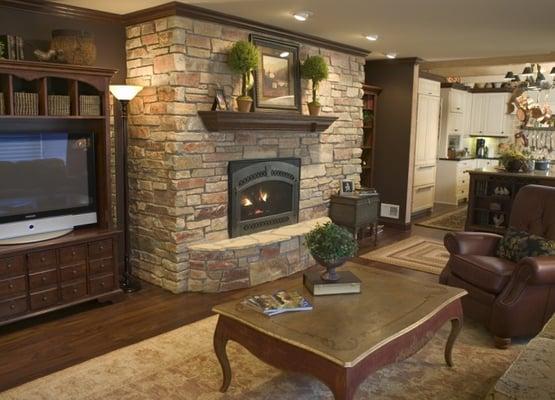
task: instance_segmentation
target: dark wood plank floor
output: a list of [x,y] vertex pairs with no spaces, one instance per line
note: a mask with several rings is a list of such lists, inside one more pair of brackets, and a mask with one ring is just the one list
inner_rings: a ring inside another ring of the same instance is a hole
[[[251,289],[215,294],[186,293],[175,295],[155,286],[144,284],[141,291],[127,295],[124,301],[116,304],[100,304],[93,302],[6,326],[0,328],[0,391],[7,389],[120,348],[177,328],[209,316],[214,305],[232,299],[245,297],[250,291],[276,291],[283,283],[282,279]],[[355,261],[373,267],[386,269],[407,276],[428,281],[438,281],[434,275],[376,263],[357,257]],[[409,237],[412,233],[387,229],[381,234],[378,248]],[[373,239],[367,239],[361,243],[360,254],[370,251],[374,248]],[[300,279],[300,273],[284,279]]]

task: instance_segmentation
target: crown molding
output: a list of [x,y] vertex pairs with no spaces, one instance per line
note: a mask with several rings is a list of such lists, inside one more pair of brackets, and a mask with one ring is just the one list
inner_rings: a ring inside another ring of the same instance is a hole
[[117,14],[68,5],[58,3],[50,1],[34,0],[0,0],[0,7],[32,12],[48,15],[91,20],[115,23],[122,23],[122,16]]

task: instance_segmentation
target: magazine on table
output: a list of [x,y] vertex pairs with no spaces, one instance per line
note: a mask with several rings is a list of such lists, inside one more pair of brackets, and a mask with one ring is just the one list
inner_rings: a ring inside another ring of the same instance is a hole
[[264,294],[260,295],[254,295],[246,298],[243,302],[243,304],[253,309],[266,315],[271,316],[287,312],[304,311],[313,310],[313,305],[296,291],[289,291],[281,290],[271,295]]

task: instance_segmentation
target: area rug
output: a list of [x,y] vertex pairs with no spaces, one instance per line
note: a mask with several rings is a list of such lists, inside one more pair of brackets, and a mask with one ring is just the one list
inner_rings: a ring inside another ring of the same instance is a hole
[[[324,384],[309,376],[284,372],[264,364],[235,342],[228,342],[228,352],[233,374],[231,385],[226,394],[219,393],[221,371],[212,348],[212,339],[217,319],[215,316],[121,349],[25,384],[0,394],[1,400],[151,400],[156,399],[173,400],[190,399],[199,400],[234,399],[271,400],[333,400],[333,395]],[[418,353],[406,360],[377,371],[361,384],[354,399],[395,400],[429,400],[434,399],[469,400],[482,399],[520,352],[522,345],[515,345],[507,350],[494,349],[490,335],[483,328],[470,322],[466,322],[454,348],[453,357],[456,366],[450,368],[445,365],[443,353],[449,330],[449,323]]]
[[434,274],[439,275],[448,261],[449,255],[442,242],[414,235],[409,238],[359,256],[362,258],[411,269]]
[[436,229],[451,231],[464,231],[465,227],[466,220],[467,214],[467,207],[465,206],[456,210],[423,220],[423,221],[415,223],[415,225],[425,227]]

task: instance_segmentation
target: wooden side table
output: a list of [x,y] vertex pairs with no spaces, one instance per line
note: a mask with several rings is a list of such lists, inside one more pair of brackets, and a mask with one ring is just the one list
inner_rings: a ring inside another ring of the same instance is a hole
[[362,194],[355,193],[348,195],[332,195],[330,202],[330,217],[335,224],[343,226],[353,232],[354,237],[358,239],[358,231],[362,228],[372,225],[375,243],[377,243],[378,235],[378,213],[380,201],[378,193],[368,194]]

